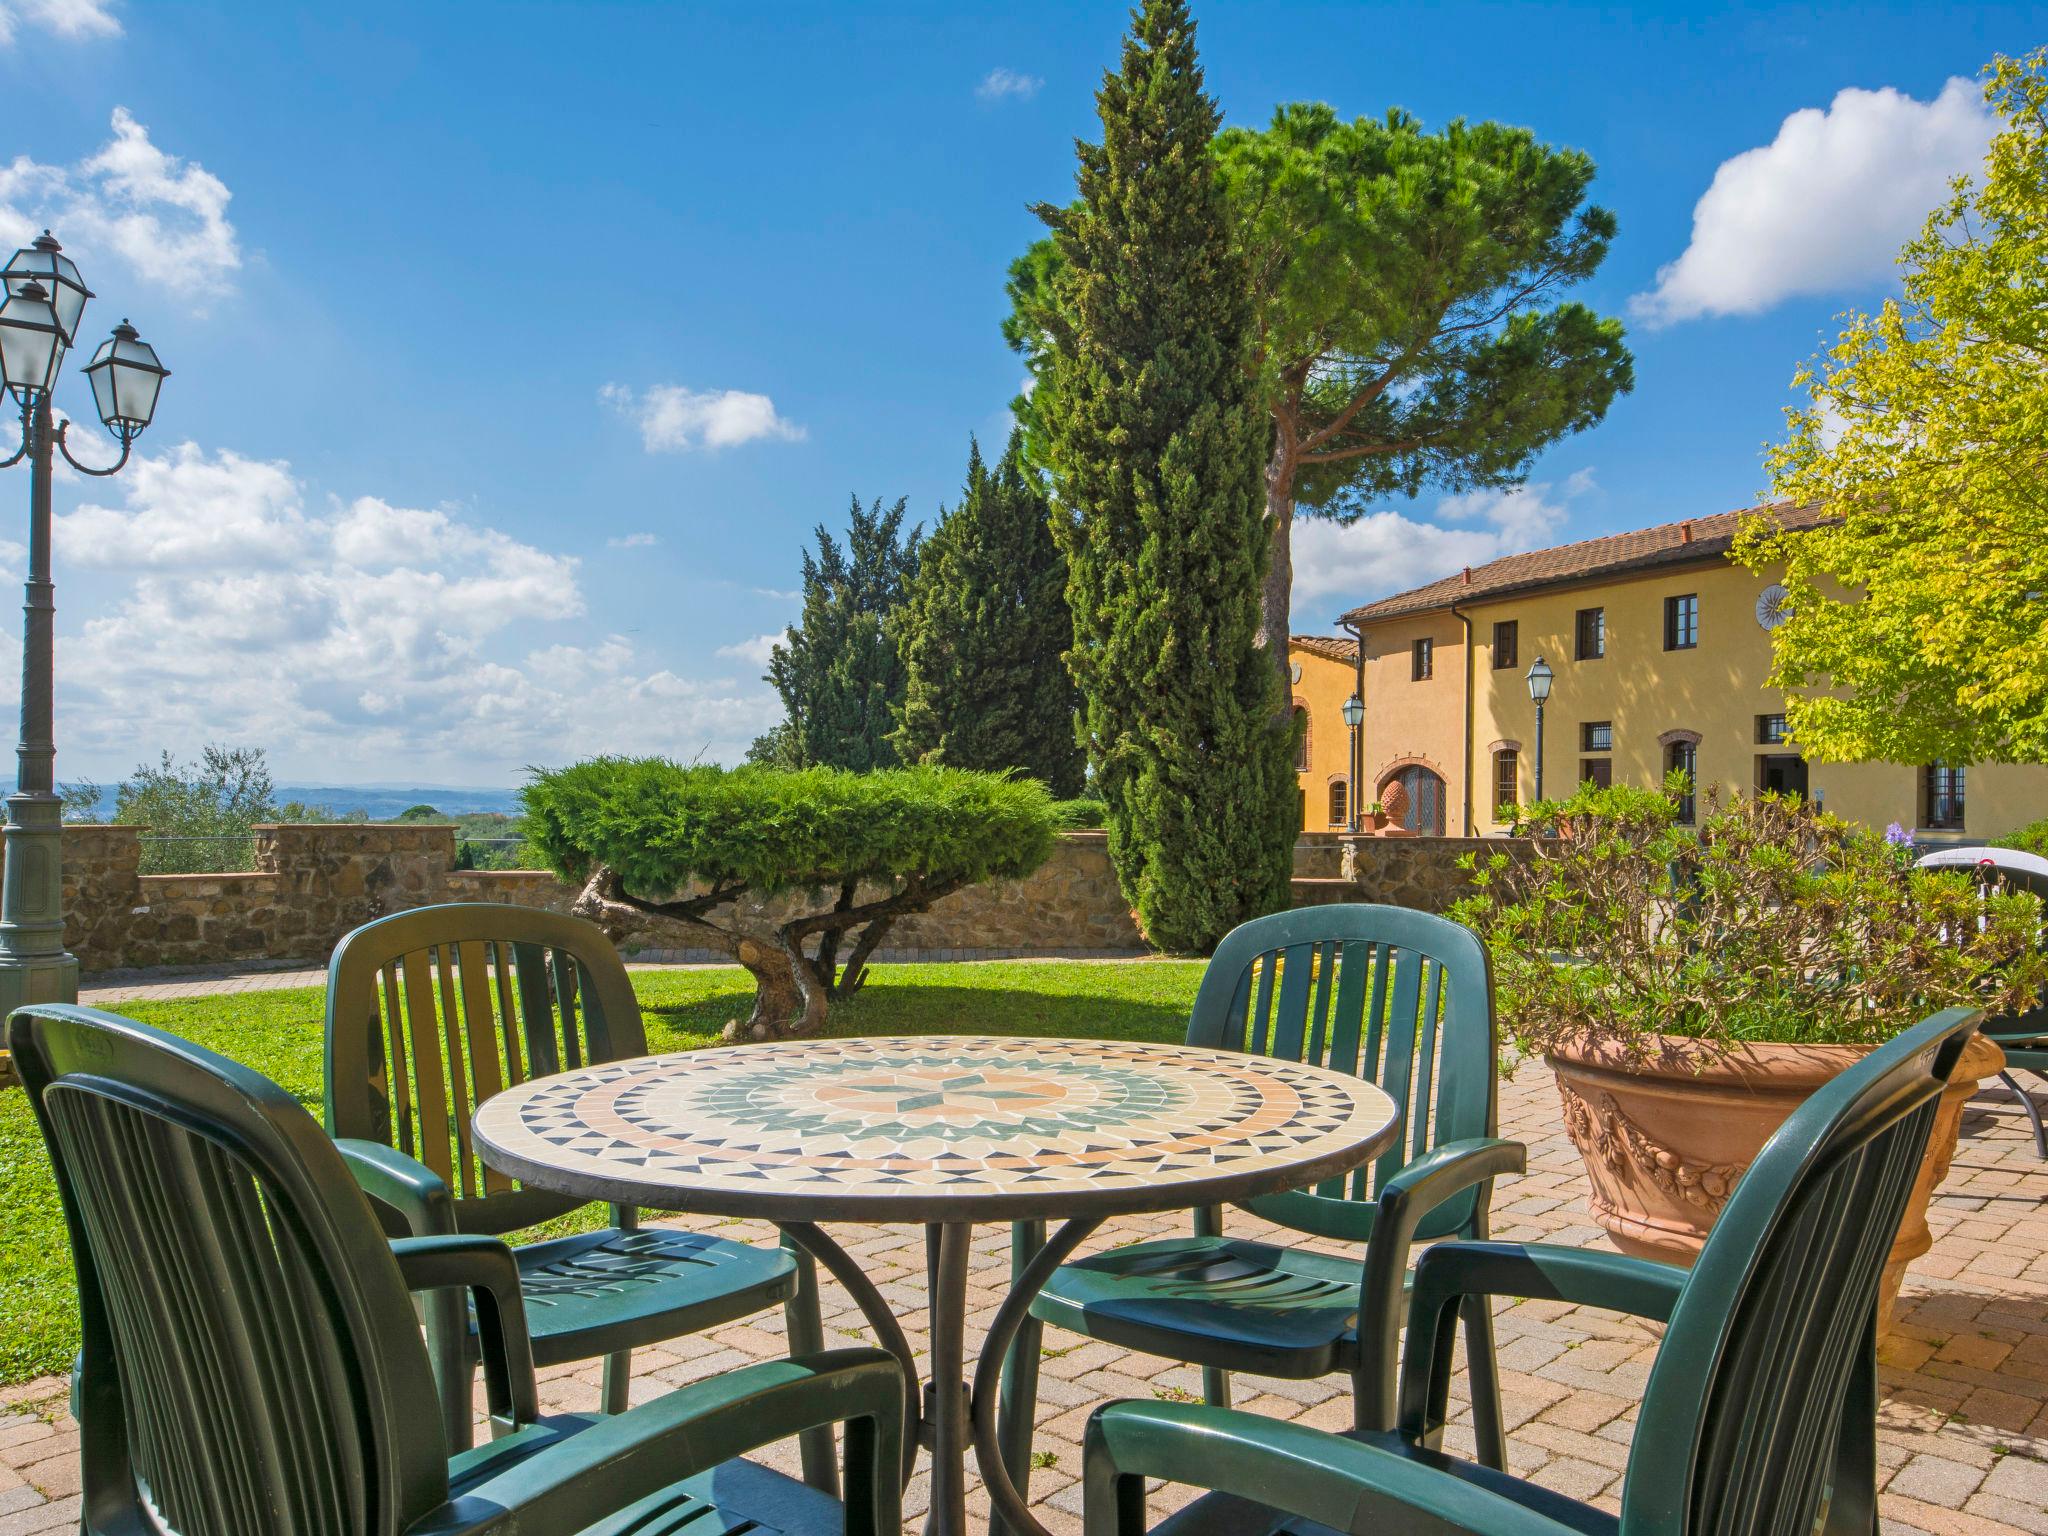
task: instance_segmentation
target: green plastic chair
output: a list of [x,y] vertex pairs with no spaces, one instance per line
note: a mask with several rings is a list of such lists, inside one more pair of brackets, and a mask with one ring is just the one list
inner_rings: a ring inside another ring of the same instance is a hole
[[[328,1130],[392,1235],[508,1234],[584,1205],[573,1197],[525,1187],[481,1163],[472,1146],[471,1118],[485,1098],[529,1078],[648,1053],[639,1008],[622,961],[600,928],[573,917],[503,905],[474,903],[431,906],[377,920],[346,934],[332,955],[327,993],[325,1115]],[[606,1228],[514,1247],[537,1365],[604,1357],[603,1408],[615,1414],[626,1407],[633,1348],[718,1326],[777,1304],[784,1305],[792,1353],[814,1352],[824,1344],[814,1267],[802,1254],[674,1229],[641,1230],[634,1208],[614,1205]],[[461,1290],[428,1297],[425,1309],[446,1435],[457,1446],[470,1443],[476,1350],[474,1326]],[[806,1438],[805,1465],[820,1488],[831,1489],[832,1453],[829,1435]]]
[[[473,1234],[387,1241],[338,1152],[309,1114],[273,1082],[196,1046],[110,1014],[56,1005],[15,1011],[5,1033],[51,1154],[73,1249],[83,1337],[73,1396],[82,1431],[82,1530],[92,1536],[176,1530],[194,1536],[645,1536],[682,1531],[899,1536],[902,1374],[890,1355],[860,1348],[760,1364],[688,1386],[622,1415],[541,1417],[515,1258],[499,1239]],[[441,1433],[433,1375],[407,1292],[461,1285],[474,1294],[490,1405],[509,1432],[481,1448],[457,1452]],[[742,1459],[749,1449],[844,1422],[846,1502]]]
[[[1225,1235],[1216,1208],[1195,1213],[1195,1236],[1122,1247],[1061,1266],[1032,1306],[1034,1319],[1144,1353],[1201,1365],[1207,1403],[1227,1405],[1230,1371],[1297,1379],[1349,1372],[1357,1427],[1383,1430],[1394,1423],[1397,1343],[1411,1243],[1485,1238],[1491,1181],[1525,1166],[1525,1147],[1497,1137],[1497,1040],[1489,959],[1477,935],[1448,919],[1402,908],[1351,903],[1320,906],[1254,919],[1225,936],[1202,977],[1186,1038],[1188,1044],[1318,1063],[1374,1080],[1400,1111],[1394,1143],[1372,1166],[1304,1190],[1249,1201],[1246,1209],[1292,1230],[1361,1245],[1363,1254],[1338,1256]],[[1484,1454],[1497,1464],[1504,1452],[1491,1318],[1483,1297],[1465,1305],[1467,1348]],[[1038,1334],[1031,1328],[1016,1349],[1002,1432],[1005,1463],[1021,1486],[1028,1472]],[[1035,1246],[1035,1231],[1015,1245],[1022,1258]]]
[[[1981,1033],[2001,1049],[2006,1062],[1997,1075],[2027,1117],[2038,1157],[2048,1161],[2048,1127],[2037,1099],[2014,1074],[2028,1071],[2037,1081],[2048,1082],[2048,990],[2035,1006],[2013,1015],[1985,1019]],[[1915,861],[1919,868],[1967,869],[1981,880],[1994,880],[2014,890],[2029,891],[2048,903],[2048,860],[2025,851],[1984,846],[1937,849]]]
[[[1933,1016],[1867,1057],[1804,1103],[1769,1141],[1736,1188],[1691,1271],[1594,1250],[1498,1243],[1438,1245],[1417,1264],[1401,1378],[1399,1426],[1392,1432],[1340,1435],[1226,1410],[1124,1402],[1097,1412],[1085,1436],[1084,1492],[1087,1536],[1135,1536],[1144,1529],[1146,1477],[1215,1489],[1158,1526],[1161,1536],[1249,1536],[1253,1533],[1480,1533],[1513,1536],[1876,1536],[1877,1311],[1881,1271],[1924,1155],[1937,1104],[1979,1016],[1961,1008]],[[1468,1297],[1501,1295],[1537,1298],[1631,1313],[1668,1324],[1642,1400],[1617,1515],[1442,1452],[1455,1316]]]

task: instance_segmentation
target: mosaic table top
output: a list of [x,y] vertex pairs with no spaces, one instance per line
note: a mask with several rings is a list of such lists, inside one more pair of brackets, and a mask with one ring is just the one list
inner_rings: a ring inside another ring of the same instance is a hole
[[1395,1105],[1373,1084],[1320,1067],[1205,1049],[1124,1042],[935,1036],[753,1044],[617,1062],[532,1081],[490,1098],[475,1115],[477,1149],[489,1164],[541,1188],[659,1208],[798,1220],[994,1220],[1184,1207],[1294,1189],[1369,1161],[1394,1138]]

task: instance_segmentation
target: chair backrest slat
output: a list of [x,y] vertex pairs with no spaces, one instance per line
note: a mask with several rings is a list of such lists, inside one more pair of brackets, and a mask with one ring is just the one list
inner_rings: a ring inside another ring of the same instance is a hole
[[[327,1061],[327,1122],[333,1135],[383,1140],[418,1158],[448,1182],[462,1230],[505,1233],[575,1208],[575,1199],[529,1188],[482,1164],[470,1128],[476,1107],[503,1088],[532,1078],[646,1052],[640,1016],[623,963],[601,930],[574,917],[507,906],[467,903],[417,909],[368,924],[343,938],[329,967]],[[378,1105],[409,1091],[417,1127],[412,1146],[404,1146]],[[403,1057],[385,1044],[380,1084],[375,1024],[381,1019],[383,1039],[411,1042]]]
[[108,1528],[169,1529],[220,1536],[395,1536],[447,1499],[447,1464],[430,1370],[404,1285],[370,1212],[332,1145],[304,1109],[274,1084],[199,1047],[111,1015],[56,1005],[16,1011],[6,1037],[51,1153],[78,1276],[82,1341],[76,1398],[82,1429],[85,1504]]
[[1680,1295],[1647,1387],[1623,1491],[1622,1529],[1631,1536],[1809,1536],[1829,1499],[1857,1496],[1849,1482],[1869,1483],[1869,1414],[1874,1412],[1876,1315],[1882,1271],[1926,1150],[1939,1099],[1978,1020],[1974,1012],[1957,1008],[1925,1021],[1843,1073],[1800,1106],[1760,1152],[1724,1208]]
[[[455,1178],[448,1142],[448,1105],[440,1020],[436,997],[436,953],[427,949],[404,955],[401,964],[403,980],[402,1002],[407,1036],[412,1046],[417,1145],[409,1152],[454,1187],[459,1181]],[[333,1103],[335,1085],[330,1081],[326,1101]],[[336,1134],[362,1134],[353,1130]]]
[[[1394,1141],[1372,1167],[1321,1181],[1314,1189],[1250,1202],[1250,1208],[1278,1222],[1328,1237],[1357,1237],[1370,1233],[1372,1191],[1418,1156],[1447,1140],[1490,1135],[1495,1129],[1496,1038],[1489,964],[1483,946],[1471,931],[1440,917],[1393,907],[1352,904],[1314,907],[1253,920],[1225,937],[1205,973],[1190,1022],[1188,1043],[1311,1062],[1372,1079],[1395,1101],[1399,1115]],[[1470,1231],[1481,1195],[1474,1189],[1446,1201],[1425,1218],[1422,1236],[1435,1237]]]
[[377,1100],[378,1112],[373,1112],[374,1137],[411,1155],[416,1142],[416,1126],[411,1095],[411,1072],[402,1011],[398,1005],[398,983],[396,967],[388,966],[384,968],[381,1007],[376,999],[366,1028],[374,1053],[371,1068],[372,1091]]

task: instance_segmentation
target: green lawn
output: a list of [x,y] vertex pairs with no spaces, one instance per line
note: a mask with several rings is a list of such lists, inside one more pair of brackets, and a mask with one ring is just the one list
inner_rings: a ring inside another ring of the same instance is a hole
[[[874,967],[869,985],[835,1012],[832,1034],[955,1033],[1180,1040],[1200,973],[1200,962],[1032,962]],[[73,1283],[62,1220],[42,1143],[22,1093],[0,1091],[0,1386],[66,1370],[76,1347]],[[124,1012],[262,1070],[319,1114],[322,1089],[321,1046],[322,992],[299,988],[183,1002],[130,1005]],[[724,1023],[751,1010],[751,983],[738,969],[635,972],[651,1049],[664,1052],[716,1044]]]

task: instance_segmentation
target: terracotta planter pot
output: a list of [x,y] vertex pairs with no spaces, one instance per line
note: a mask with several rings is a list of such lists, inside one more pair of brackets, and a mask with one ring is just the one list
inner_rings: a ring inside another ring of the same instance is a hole
[[[1624,1253],[1690,1266],[1731,1190],[1770,1136],[1802,1101],[1867,1052],[1869,1047],[1762,1044],[1719,1057],[1689,1039],[1656,1036],[1650,1056],[1633,1062],[1615,1045],[1576,1042],[1545,1055],[1557,1075],[1566,1128],[1589,1173],[1592,1216]],[[1981,1078],[1995,1074],[2004,1063],[1998,1047],[1980,1036],[1973,1038],[1938,1109],[1927,1152],[1883,1273],[1879,1326],[1888,1327],[1907,1265],[1933,1245],[1926,1218],[1931,1194],[1949,1170],[1964,1106]]]

